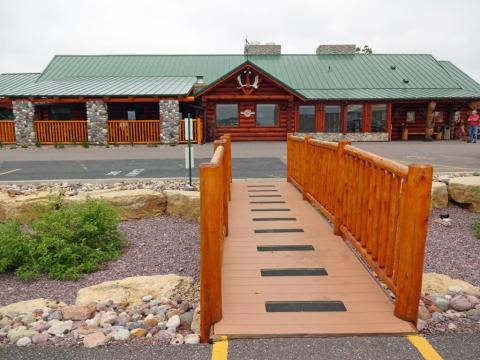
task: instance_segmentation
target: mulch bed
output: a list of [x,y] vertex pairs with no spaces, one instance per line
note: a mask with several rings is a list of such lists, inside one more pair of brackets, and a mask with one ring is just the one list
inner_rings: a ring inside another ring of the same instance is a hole
[[106,263],[99,271],[84,275],[80,281],[63,281],[53,280],[46,277],[30,282],[23,282],[16,278],[14,273],[0,274],[0,306],[15,302],[43,297],[68,303],[74,303],[77,291],[81,288],[86,287],[106,281],[121,279],[132,276],[143,276],[176,273],[185,276],[192,276],[198,283],[199,275],[199,224],[195,222],[173,217],[158,217],[146,219],[121,222],[120,228],[126,233],[130,243],[120,258],[116,261]]
[[[424,272],[434,272],[448,275],[448,276],[466,281],[476,286],[480,286],[480,239],[476,238],[474,234],[473,227],[474,220],[480,216],[465,209],[457,205],[450,204],[447,209],[441,210],[435,209],[431,214],[428,233],[424,268]],[[438,219],[441,213],[449,213],[453,227],[449,227],[436,223],[432,220]]]

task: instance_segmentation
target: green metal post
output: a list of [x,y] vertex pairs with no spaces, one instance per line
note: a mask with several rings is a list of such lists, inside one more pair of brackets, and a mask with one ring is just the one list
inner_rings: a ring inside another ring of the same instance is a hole
[[192,171],[191,152],[191,122],[190,113],[188,113],[188,125],[187,123],[188,129],[188,154],[189,172],[189,185],[192,186]]

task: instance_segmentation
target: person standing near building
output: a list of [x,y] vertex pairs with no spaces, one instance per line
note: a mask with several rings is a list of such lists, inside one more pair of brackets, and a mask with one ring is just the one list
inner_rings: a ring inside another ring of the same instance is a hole
[[470,142],[473,143],[477,143],[478,133],[478,128],[480,124],[480,117],[478,114],[476,109],[473,109],[471,113],[467,120],[468,121]]

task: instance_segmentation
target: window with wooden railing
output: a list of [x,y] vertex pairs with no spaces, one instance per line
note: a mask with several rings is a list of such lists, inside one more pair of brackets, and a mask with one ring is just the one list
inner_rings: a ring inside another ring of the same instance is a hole
[[160,120],[110,120],[107,122],[108,130],[108,143],[113,144],[143,144],[160,143],[161,137]]
[[200,336],[202,342],[207,342],[210,336],[210,331],[213,324],[221,320],[222,316],[222,304],[221,277],[224,239],[228,234],[228,203],[230,199],[230,187],[232,178],[231,163],[231,141],[229,135],[225,135],[214,142],[214,155],[209,163],[204,163],[200,165],[200,259]]
[[3,144],[15,144],[16,139],[15,136],[15,125],[14,121],[4,120],[0,120],[0,143]]
[[346,141],[334,143],[289,135],[287,147],[287,179],[303,191],[303,196],[317,206],[322,213],[333,222],[334,232],[350,242],[371,268],[395,295],[395,316],[416,323],[421,290],[425,245],[430,209],[430,200],[433,170],[430,165],[413,164],[408,167],[352,146]]
[[83,143],[88,141],[88,137],[87,120],[42,120],[40,121],[35,121],[35,133],[38,142],[42,144],[68,144]]

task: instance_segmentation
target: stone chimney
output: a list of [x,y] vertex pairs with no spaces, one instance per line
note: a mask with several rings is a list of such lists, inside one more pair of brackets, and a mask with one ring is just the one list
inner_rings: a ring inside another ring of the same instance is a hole
[[341,44],[337,45],[321,45],[317,47],[316,53],[317,55],[330,54],[355,54],[356,50],[356,45],[354,44]]
[[280,55],[281,53],[281,45],[271,42],[263,44],[260,44],[260,42],[252,42],[250,43],[245,45],[244,50],[244,54],[247,55]]

